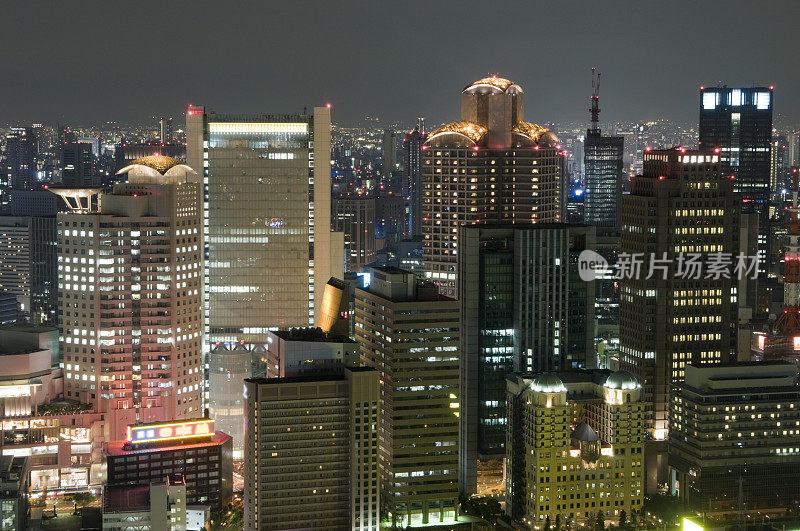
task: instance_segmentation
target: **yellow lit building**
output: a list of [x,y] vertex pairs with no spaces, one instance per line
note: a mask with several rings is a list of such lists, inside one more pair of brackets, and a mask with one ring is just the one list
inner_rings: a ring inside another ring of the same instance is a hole
[[644,431],[641,387],[635,378],[625,371],[589,370],[539,374],[531,378],[521,375],[510,377],[507,381],[509,413],[508,417],[506,451],[506,514],[530,528],[542,527],[549,516],[551,526],[558,517],[561,522],[582,523],[602,512],[606,518],[616,519],[622,511],[641,510],[643,498],[643,458],[642,454]]

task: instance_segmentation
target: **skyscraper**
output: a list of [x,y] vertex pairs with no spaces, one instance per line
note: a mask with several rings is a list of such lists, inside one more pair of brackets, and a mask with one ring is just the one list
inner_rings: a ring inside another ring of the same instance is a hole
[[584,220],[587,224],[607,226],[617,226],[619,205],[622,192],[624,137],[618,136],[602,136],[599,124],[599,73],[595,79],[592,68],[594,89],[591,99],[591,125],[587,132],[584,144],[585,189],[583,196],[584,204]]
[[62,177],[62,184],[66,187],[93,187],[100,186],[100,176],[94,174],[94,158],[91,144],[80,142],[73,142],[62,145],[61,149]]
[[457,228],[468,222],[507,220],[512,223],[556,222],[561,219],[563,157],[557,137],[545,127],[524,121],[523,90],[519,85],[500,77],[488,77],[470,84],[461,93],[461,121],[447,124],[431,132],[423,147],[423,195],[422,222],[427,278],[439,285],[444,295],[457,296]]
[[359,196],[341,196],[333,199],[332,219],[334,229],[344,235],[345,271],[359,271],[364,265],[374,262],[376,257],[375,217],[376,209],[376,201],[374,197]]
[[424,119],[420,118],[418,125],[404,136],[402,148],[404,179],[402,194],[409,199],[409,218],[408,233],[413,236],[422,236],[422,147],[427,138],[424,128]]
[[[35,181],[37,143],[36,136],[32,128],[26,128],[14,127],[6,137],[5,165],[6,181],[5,185],[10,189],[21,190],[29,189]],[[8,203],[9,196],[7,194],[4,203]]]
[[60,321],[66,398],[89,404],[106,416],[106,440],[124,440],[129,424],[198,417],[202,410],[202,214],[200,210],[200,186],[192,169],[169,157],[146,157],[119,171],[128,174],[128,182],[117,184],[112,193],[103,195],[102,209],[93,211],[91,197],[99,189],[53,189],[71,206],[71,212],[58,214]]
[[[187,162],[203,168],[204,178],[205,241],[207,264],[207,323],[210,342],[263,342],[269,329],[307,325],[314,322],[315,310],[320,305],[314,293],[321,293],[330,276],[342,277],[342,240],[331,234],[330,155],[330,108],[316,107],[313,115],[231,115],[206,112],[203,107],[190,106],[187,116]],[[331,237],[338,240],[332,246]]]
[[387,129],[383,131],[382,146],[382,157],[383,173],[387,178],[397,171],[397,134],[395,130]]
[[24,317],[34,324],[56,325],[58,310],[57,236],[55,216],[0,216],[0,293],[16,296],[18,308]]
[[[631,179],[631,194],[623,196],[622,207],[620,268],[625,255],[631,266],[622,274],[620,296],[620,367],[634,374],[643,385],[643,398],[648,404],[646,411],[646,428],[652,440],[662,444],[667,435],[670,385],[684,378],[684,366],[690,363],[718,363],[735,359],[737,342],[738,292],[732,266],[728,275],[715,275],[710,268],[716,257],[725,255],[737,265],[740,215],[738,198],[733,194],[733,179],[722,175],[719,156],[681,149],[646,152],[644,156],[644,174]],[[663,458],[660,465],[647,465],[648,474],[665,473],[666,463]],[[648,477],[648,492],[667,479]],[[665,447],[654,444],[649,455],[664,455]],[[634,260],[640,260],[640,267],[636,268]]]
[[[217,114],[196,106],[190,106],[187,113],[187,161],[203,169],[204,202],[204,237],[206,268],[205,321],[208,345],[225,344],[230,347],[214,357],[221,365],[209,367],[209,372],[227,373],[227,366],[244,367],[251,358],[250,349],[234,349],[234,344],[264,345],[270,329],[306,326],[314,321],[326,282],[333,276],[342,278],[343,240],[341,233],[331,233],[330,154],[330,108],[316,107],[313,114],[257,115]],[[242,411],[215,404],[215,395],[212,387],[208,395],[210,415],[227,428],[236,423],[240,428],[232,432],[235,455],[240,455],[243,442]]]
[[460,227],[458,234],[460,246],[458,271],[461,313],[461,410],[459,469],[460,491],[471,494],[476,492],[478,460],[503,459],[507,416],[505,379],[513,372],[564,370],[596,367],[594,340],[595,280],[585,281],[579,277],[578,255],[586,249],[596,249],[595,227],[542,223],[532,225],[479,223]]
[[310,529],[376,531],[380,528],[380,501],[382,481],[378,468],[384,440],[379,437],[380,411],[379,405],[380,389],[377,371],[364,368],[344,368],[336,374],[308,374],[291,377],[246,379],[246,424],[244,506],[244,529],[255,531],[263,529]]
[[719,148],[720,168],[723,175],[734,175],[733,191],[742,194],[742,213],[759,212],[759,250],[767,254],[769,227],[768,221],[770,192],[770,169],[773,109],[773,87],[731,88],[724,87],[700,87],[699,132],[700,150],[710,154]]
[[370,285],[355,292],[355,339],[360,345],[362,362],[379,372],[382,389],[380,395],[381,420],[379,438],[383,443],[379,450],[383,505],[395,523],[402,526],[451,522],[457,519],[458,488],[459,372],[459,302],[440,295],[434,284],[417,281],[412,273],[397,268],[369,268]]

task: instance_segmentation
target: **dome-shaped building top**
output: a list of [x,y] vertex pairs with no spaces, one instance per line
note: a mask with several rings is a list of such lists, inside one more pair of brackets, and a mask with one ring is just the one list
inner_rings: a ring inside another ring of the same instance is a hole
[[463,93],[477,94],[494,93],[500,93],[517,94],[523,92],[522,88],[515,83],[507,79],[495,76],[491,76],[477,80],[464,88]]
[[436,129],[430,133],[427,141],[428,143],[435,138],[442,135],[457,135],[469,142],[476,145],[480,143],[487,131],[487,129],[476,123],[465,121],[459,121],[446,124]]
[[611,374],[607,379],[604,386],[610,389],[614,389],[631,390],[640,388],[640,385],[637,379],[630,373],[624,370],[620,370]]
[[555,134],[545,127],[538,124],[523,121],[516,124],[512,130],[512,133],[521,137],[527,141],[530,141],[533,145],[541,147],[556,147],[561,143]]
[[147,180],[154,181],[163,180],[163,177],[173,178],[182,178],[189,174],[196,175],[196,172],[190,167],[179,160],[172,157],[160,155],[153,155],[138,158],[119,170],[116,174],[119,175],[129,173],[129,181],[132,177],[138,180]]
[[530,385],[531,390],[536,392],[553,393],[565,392],[566,388],[560,378],[555,373],[544,373],[534,378]]

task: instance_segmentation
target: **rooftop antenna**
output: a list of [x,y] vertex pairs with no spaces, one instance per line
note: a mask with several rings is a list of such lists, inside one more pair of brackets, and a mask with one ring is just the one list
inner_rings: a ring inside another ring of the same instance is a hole
[[599,106],[600,73],[593,67],[591,68],[592,78],[592,84],[591,107],[590,111],[591,115],[591,129],[595,131],[599,131],[599,115],[600,111]]

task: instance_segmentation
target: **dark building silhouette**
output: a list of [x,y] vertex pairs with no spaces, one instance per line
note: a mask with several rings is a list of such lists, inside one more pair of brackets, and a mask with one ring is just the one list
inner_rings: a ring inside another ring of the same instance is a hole
[[594,339],[595,282],[581,280],[578,270],[578,256],[584,249],[596,249],[596,229],[590,226],[546,223],[541,224],[479,223],[459,228],[459,267],[458,271],[462,330],[461,339],[461,407],[459,481],[462,492],[476,493],[477,460],[501,459],[504,455],[507,416],[505,380],[512,372],[565,370],[595,368]]
[[61,153],[62,175],[62,184],[67,187],[73,187],[77,188],[86,187],[96,187],[100,185],[100,178],[94,173],[94,157],[91,144],[80,142],[72,142],[63,145]]
[[404,136],[402,147],[404,178],[402,195],[409,198],[409,235],[416,236],[422,234],[421,224],[422,220],[422,168],[421,164],[422,146],[427,139],[427,135],[424,129],[424,120],[420,119],[418,125]]
[[[10,133],[6,137],[5,165],[6,179],[7,186],[12,189],[21,190],[29,189],[35,181],[36,165],[35,161],[36,151],[36,136],[31,128],[12,128]],[[4,202],[8,202],[7,194]]]

